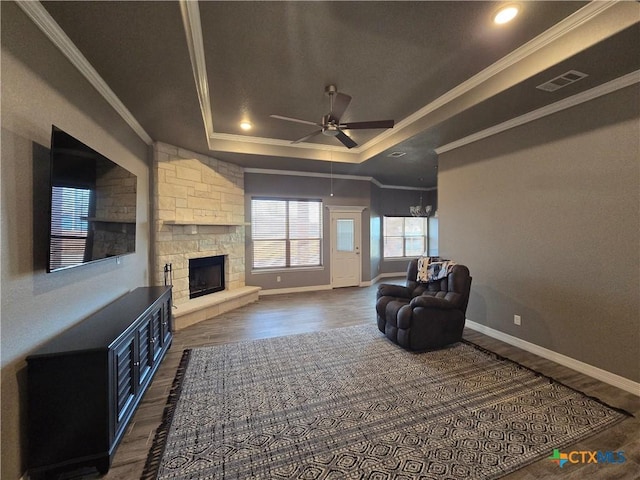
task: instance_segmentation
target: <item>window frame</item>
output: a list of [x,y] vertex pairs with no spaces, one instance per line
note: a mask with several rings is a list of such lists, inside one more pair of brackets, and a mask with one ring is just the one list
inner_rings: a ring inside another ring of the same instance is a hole
[[[324,243],[323,232],[324,227],[323,206],[323,200],[315,198],[297,198],[275,197],[257,196],[251,198],[251,234],[250,238],[251,250],[251,269],[252,273],[272,272],[276,271],[309,270],[318,270],[324,268],[323,261],[323,247]],[[266,241],[281,242],[285,242],[284,259],[284,265],[262,266],[256,266],[256,252],[255,225],[254,216],[255,212],[254,203],[256,201],[284,202],[285,206],[285,219],[284,224],[285,234],[284,238],[262,239]],[[290,202],[314,203],[318,205],[318,236],[292,238],[292,225],[290,213]],[[307,241],[318,242],[318,264],[294,265],[292,257],[292,242],[296,241]]]
[[[414,258],[417,256],[424,255],[429,249],[429,228],[428,217],[398,216],[383,216],[382,233],[382,238],[383,242],[382,249],[382,258],[385,260],[403,260],[409,258]],[[391,255],[387,255],[387,238],[398,238],[402,239],[402,256]],[[402,235],[387,235],[386,232],[388,219],[403,219]],[[422,235],[408,235],[406,221],[409,219],[413,220],[417,219],[421,219],[423,223]],[[407,239],[415,239],[417,238],[422,238],[423,249],[421,253],[417,254],[407,254]]]

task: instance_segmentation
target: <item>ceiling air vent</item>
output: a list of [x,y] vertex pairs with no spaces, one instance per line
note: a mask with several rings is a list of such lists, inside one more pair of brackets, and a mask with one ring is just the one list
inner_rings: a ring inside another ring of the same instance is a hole
[[406,155],[406,152],[396,151],[394,151],[387,155],[388,157],[397,158]]
[[571,70],[553,79],[542,84],[537,86],[538,89],[550,92],[557,90],[584,78],[589,75],[575,70]]

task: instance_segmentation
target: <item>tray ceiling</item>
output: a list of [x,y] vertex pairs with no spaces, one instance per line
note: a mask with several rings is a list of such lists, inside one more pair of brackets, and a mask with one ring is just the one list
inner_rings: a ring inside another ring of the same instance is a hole
[[[146,140],[165,142],[250,168],[327,173],[331,161],[334,174],[369,176],[384,185],[428,188],[437,185],[437,152],[462,139],[631,74],[633,83],[640,67],[640,5],[636,2],[604,2],[550,1],[520,2],[521,12],[512,23],[496,27],[490,19],[502,2],[469,1],[401,2],[118,2],[78,2],[54,1],[22,7],[28,14],[48,17],[49,28],[60,28],[134,119]],[[353,130],[348,132],[359,146],[349,151],[335,139],[321,135],[294,146],[290,142],[312,132],[316,127],[271,119],[271,113],[318,122],[329,110],[329,100],[323,89],[332,83],[353,99],[342,121],[394,119],[397,127],[389,130]],[[588,77],[556,92],[544,92],[534,87],[569,70],[583,71]],[[245,118],[253,124],[253,130],[244,133],[238,125]],[[394,150],[406,153],[401,158],[388,157]]]

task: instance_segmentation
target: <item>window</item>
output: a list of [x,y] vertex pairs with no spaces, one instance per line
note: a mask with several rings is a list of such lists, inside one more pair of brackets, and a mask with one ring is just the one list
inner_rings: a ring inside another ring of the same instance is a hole
[[384,244],[383,255],[385,258],[402,257],[415,257],[424,254],[427,248],[427,237],[428,229],[426,217],[384,217]]
[[85,259],[88,230],[88,224],[87,220],[91,195],[91,190],[71,187],[54,186],[52,190],[51,241],[49,265],[50,271],[82,263]]
[[257,269],[301,267],[321,266],[322,234],[322,202],[318,200],[293,200],[254,198],[251,205],[251,218],[253,261],[252,268]]

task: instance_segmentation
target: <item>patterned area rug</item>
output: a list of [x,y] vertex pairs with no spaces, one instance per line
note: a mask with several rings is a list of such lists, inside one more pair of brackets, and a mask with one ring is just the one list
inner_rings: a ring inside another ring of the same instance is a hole
[[389,342],[374,326],[366,325],[291,336],[186,350],[165,414],[165,422],[158,432],[142,479],[434,479],[495,479],[512,472],[606,428],[626,418],[625,414],[519,365],[463,342],[445,350],[416,354],[408,352]]

